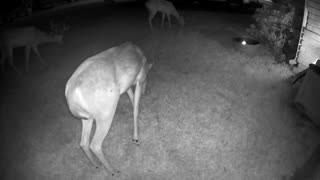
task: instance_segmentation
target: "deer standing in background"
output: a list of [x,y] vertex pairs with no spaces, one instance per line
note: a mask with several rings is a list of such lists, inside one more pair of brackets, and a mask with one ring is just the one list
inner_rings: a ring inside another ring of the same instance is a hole
[[162,15],[162,19],[161,26],[163,27],[165,19],[165,17],[167,17],[170,29],[171,27],[171,15],[175,17],[178,21],[178,23],[182,26],[184,26],[184,20],[183,16],[180,16],[178,12],[172,3],[168,1],[164,0],[148,0],[145,4],[149,14],[148,19],[149,24],[151,29],[153,29],[152,22],[152,20],[157,13],[158,12],[160,12]]
[[[93,155],[94,154],[112,176],[119,175],[120,172],[115,170],[106,159],[101,149],[102,144],[109,130],[113,120],[119,99],[121,94],[127,92],[133,106],[134,122],[134,131],[133,138],[134,142],[138,143],[138,131],[137,122],[140,97],[145,91],[147,81],[146,80],[147,75],[152,66],[147,60],[140,48],[129,42],[117,46],[106,50],[85,60],[76,70],[72,75],[66,84],[65,93],[69,109],[72,115],[82,120],[82,132],[80,145],[83,150],[92,163],[96,165]],[[96,124],[96,130],[90,144],[89,140],[94,120]],[[130,88],[135,85],[135,92]]]
[[[7,58],[9,63],[9,64],[16,72],[20,72],[15,65],[13,61],[13,52],[14,48],[21,47],[25,47],[25,69],[27,73],[29,70],[29,64],[31,48],[35,52],[39,59],[41,63],[45,62],[41,56],[38,50],[38,45],[55,42],[62,43],[63,41],[63,35],[59,34],[56,34],[58,30],[61,33],[67,30],[69,28],[64,25],[63,29],[57,30],[59,29],[51,29],[55,32],[48,33],[43,31],[39,29],[34,26],[21,27],[6,29],[0,32],[0,39],[1,61],[0,59],[1,70],[4,71],[5,63]],[[56,28],[58,27],[51,24],[51,28]]]

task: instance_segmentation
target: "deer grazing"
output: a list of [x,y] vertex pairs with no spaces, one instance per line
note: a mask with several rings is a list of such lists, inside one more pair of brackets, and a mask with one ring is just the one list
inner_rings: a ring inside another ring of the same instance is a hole
[[38,45],[54,42],[62,43],[63,39],[62,31],[63,32],[69,28],[65,25],[59,29],[56,25],[51,24],[51,30],[54,31],[49,33],[41,30],[34,26],[20,27],[6,29],[0,32],[0,41],[1,59],[0,64],[3,72],[6,60],[8,59],[9,64],[16,72],[20,72],[15,65],[13,61],[13,52],[14,48],[25,47],[25,69],[28,73],[29,69],[29,61],[31,49],[33,50],[40,60],[41,63],[44,63],[44,59],[41,56],[38,50]]
[[[119,175],[119,171],[114,170],[105,157],[101,149],[102,144],[109,130],[112,123],[119,99],[121,94],[127,92],[133,106],[134,122],[134,126],[133,141],[138,143],[138,131],[137,122],[140,97],[145,91],[147,81],[146,80],[147,75],[152,66],[148,61],[139,47],[130,42],[127,42],[120,45],[101,52],[85,60],[76,70],[72,75],[66,84],[65,93],[66,98],[69,109],[72,115],[82,120],[82,132],[80,146],[94,166],[95,164],[93,153],[112,176]],[[89,140],[94,120],[96,124],[96,129],[91,144]],[[135,85],[135,92],[130,88]]]
[[152,20],[157,13],[158,12],[160,12],[162,15],[162,19],[161,26],[163,27],[165,19],[165,17],[167,17],[170,29],[171,27],[171,15],[175,17],[178,21],[178,23],[182,26],[184,26],[184,20],[183,16],[180,16],[178,12],[172,3],[168,1],[164,0],[148,0],[145,4],[149,14],[148,19],[149,24],[151,29],[153,29]]

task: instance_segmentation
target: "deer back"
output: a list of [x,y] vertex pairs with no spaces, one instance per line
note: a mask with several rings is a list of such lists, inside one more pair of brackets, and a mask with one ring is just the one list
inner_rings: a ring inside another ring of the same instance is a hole
[[29,26],[27,27],[13,28],[4,30],[1,34],[1,38],[3,42],[3,44],[12,48],[23,46],[27,46],[36,45],[44,43],[55,42],[62,42],[63,35],[56,35],[52,34],[42,31],[37,28],[33,26]]
[[102,88],[106,90],[111,89],[118,88],[121,94],[138,81],[145,81],[145,75],[142,74],[146,72],[146,59],[139,48],[131,43],[128,42],[116,47],[114,47],[99,53],[85,60],[76,70],[70,78],[67,84],[66,90],[76,87],[90,91],[93,89]]
[[[93,111],[99,108],[95,104],[99,103],[99,99],[105,99],[105,98],[109,92],[117,91],[119,95],[125,92],[133,85],[138,82],[144,83],[146,78],[147,68],[148,68],[146,59],[139,48],[130,42],[128,42],[119,46],[111,48],[87,59],[78,67],[67,82],[65,93],[69,103],[80,104],[83,106],[76,106],[69,104],[70,109],[74,116],[79,117],[85,117],[85,115],[77,113],[82,112],[84,111],[82,110]],[[91,107],[82,107],[89,103]]]
[[170,14],[174,11],[176,12],[176,10],[172,3],[168,1],[164,0],[150,0],[146,2],[146,7],[151,11],[156,11],[154,12],[158,11]]
[[33,43],[38,45],[39,44],[51,43],[53,42],[62,43],[63,41],[63,36],[62,34],[58,34],[53,32],[48,32],[41,30],[37,28],[34,28],[33,33]]
[[168,14],[176,15],[178,14],[176,9],[172,3],[173,2],[171,2],[164,0],[159,0],[159,7],[158,5],[159,11],[164,12]]
[[33,37],[34,31],[33,27],[27,27],[23,28],[14,28],[6,29],[1,32],[1,38],[3,42],[4,45],[14,48],[15,47],[24,46],[27,44],[28,44],[33,41]]

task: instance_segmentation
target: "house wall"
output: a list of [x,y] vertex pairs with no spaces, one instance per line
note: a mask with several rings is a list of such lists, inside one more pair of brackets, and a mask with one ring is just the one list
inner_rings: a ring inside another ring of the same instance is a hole
[[319,58],[320,60],[320,0],[306,0],[304,16],[300,39],[300,43],[298,47],[297,56],[296,54],[296,59],[299,64],[300,65],[305,67],[303,68],[308,68],[309,64],[314,62]]

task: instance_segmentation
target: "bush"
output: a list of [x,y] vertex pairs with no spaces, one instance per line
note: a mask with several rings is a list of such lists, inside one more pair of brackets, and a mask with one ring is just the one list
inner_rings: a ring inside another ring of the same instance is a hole
[[295,14],[295,8],[292,3],[293,0],[275,0],[271,5],[265,5],[261,8],[257,9],[253,17],[256,23],[250,25],[250,29],[247,29],[248,33],[263,42],[275,55],[275,60],[278,62],[282,62],[286,60],[285,55],[283,51],[284,46],[288,40],[288,35],[293,32],[293,18]]

